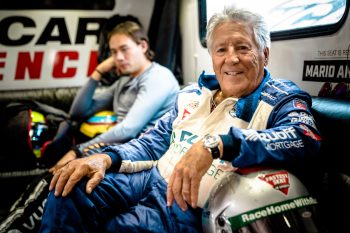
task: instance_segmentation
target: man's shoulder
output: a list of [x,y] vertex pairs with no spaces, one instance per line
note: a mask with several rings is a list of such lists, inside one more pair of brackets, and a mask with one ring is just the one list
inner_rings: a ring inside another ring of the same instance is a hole
[[289,93],[297,91],[301,91],[301,88],[296,84],[293,81],[285,79],[280,79],[272,78],[268,80],[265,85],[265,88],[269,90],[274,90],[283,93]]
[[181,91],[180,89],[179,94],[181,94],[196,93],[198,95],[200,95],[202,92],[201,87],[197,84],[199,83],[190,83],[186,85],[181,87]]
[[265,84],[262,90],[261,95],[261,99],[273,105],[277,104],[279,102],[283,99],[294,96],[296,96],[304,98],[308,98],[309,94],[304,91],[296,84],[293,81],[285,79],[269,79]]
[[165,66],[154,61],[152,63],[151,70],[156,71],[168,72],[172,73],[170,69]]
[[168,68],[158,63],[153,61],[151,66],[149,70],[145,73],[147,77],[151,77],[155,79],[160,79],[164,80],[165,79],[169,79],[177,81],[175,76],[172,71]]

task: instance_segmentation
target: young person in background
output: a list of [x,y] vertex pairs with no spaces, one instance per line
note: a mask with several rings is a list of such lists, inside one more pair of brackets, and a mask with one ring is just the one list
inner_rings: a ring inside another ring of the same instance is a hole
[[[118,123],[106,132],[86,142],[79,144],[69,151],[63,157],[51,170],[53,172],[69,161],[82,155],[84,149],[95,145],[99,143],[122,143],[134,138],[154,126],[155,122],[173,106],[179,89],[179,85],[173,73],[167,68],[157,63],[152,61],[154,54],[150,49],[147,34],[136,22],[126,21],[116,26],[108,35],[108,40],[111,56],[98,65],[87,82],[78,93],[74,100],[70,111],[70,115],[73,120],[82,120],[102,110],[113,110],[116,114],[118,118]],[[110,87],[101,93],[95,93],[103,74],[109,72],[114,69],[121,77]]]

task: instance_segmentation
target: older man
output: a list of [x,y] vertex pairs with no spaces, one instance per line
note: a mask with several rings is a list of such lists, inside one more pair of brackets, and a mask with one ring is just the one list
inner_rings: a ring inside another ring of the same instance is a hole
[[207,38],[209,52],[212,58],[215,75],[201,74],[198,85],[187,87],[179,93],[176,104],[170,112],[163,116],[154,129],[141,138],[117,147],[108,147],[102,153],[70,162],[56,173],[50,185],[51,193],[48,199],[43,218],[41,232],[196,232],[201,230],[201,209],[206,201],[213,185],[220,180],[226,172],[232,172],[235,167],[245,167],[255,165],[283,165],[300,162],[318,151],[320,144],[317,128],[309,109],[311,100],[310,96],[290,81],[273,79],[265,67],[268,63],[270,42],[269,32],[263,18],[256,14],[243,10],[227,7],[222,13],[215,14],[208,23]]

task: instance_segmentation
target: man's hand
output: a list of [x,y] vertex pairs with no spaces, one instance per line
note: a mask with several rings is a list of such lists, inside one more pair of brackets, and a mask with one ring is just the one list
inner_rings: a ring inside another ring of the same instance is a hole
[[199,187],[201,179],[210,167],[213,161],[212,156],[208,150],[203,147],[203,141],[198,141],[200,142],[195,143],[180,160],[175,167],[173,172],[170,178],[167,188],[167,205],[171,206],[174,200],[174,199],[182,210],[185,211],[187,210],[187,206],[186,202],[192,206],[193,208],[197,207]]
[[91,75],[91,77],[97,81],[100,81],[102,78],[102,74],[104,74],[114,69],[115,69],[117,73],[119,71],[115,68],[115,64],[114,59],[111,55],[110,57],[101,62],[96,68],[94,72]]
[[85,176],[89,177],[86,187],[86,192],[90,194],[95,187],[101,182],[104,177],[106,170],[110,167],[112,162],[110,157],[105,154],[95,154],[91,156],[73,160],[68,163],[64,166],[59,169],[55,172],[50,184],[49,191],[55,189],[55,196],[60,196],[58,195],[66,196],[70,193],[76,184]]
[[109,57],[100,63],[97,67],[101,72],[106,73],[110,71],[115,68],[115,64],[113,56],[111,56]]
[[49,169],[49,173],[50,172],[53,174],[55,174],[58,170],[64,166],[69,162],[74,159],[76,159],[77,156],[75,152],[73,151],[75,150],[69,150],[53,167]]

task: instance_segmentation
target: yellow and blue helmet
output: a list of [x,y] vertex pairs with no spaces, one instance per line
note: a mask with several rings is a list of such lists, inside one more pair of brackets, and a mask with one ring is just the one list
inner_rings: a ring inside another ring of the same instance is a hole
[[81,127],[80,128],[80,132],[89,137],[92,138],[107,131],[112,127],[117,124],[118,117],[117,116],[113,111],[109,111],[105,110],[106,111],[101,111],[95,114],[89,118],[86,122],[82,123]]
[[40,158],[42,154],[42,149],[49,140],[49,131],[48,133],[49,128],[46,122],[45,116],[41,113],[36,111],[31,111],[31,127],[29,133],[30,138],[33,151],[33,152],[37,158]]

